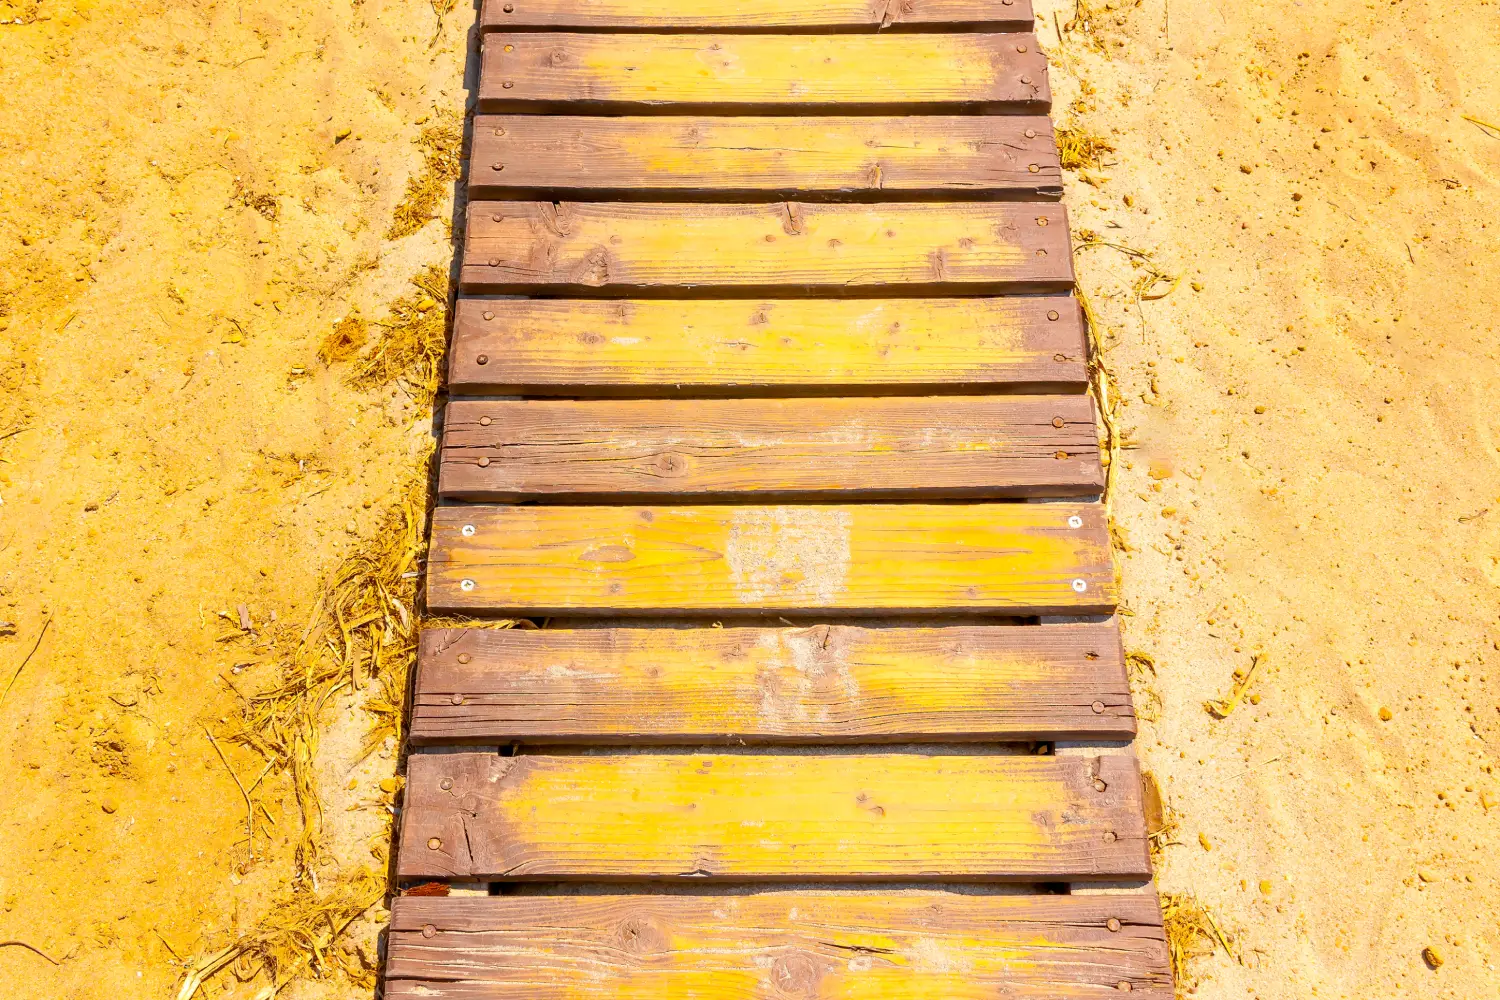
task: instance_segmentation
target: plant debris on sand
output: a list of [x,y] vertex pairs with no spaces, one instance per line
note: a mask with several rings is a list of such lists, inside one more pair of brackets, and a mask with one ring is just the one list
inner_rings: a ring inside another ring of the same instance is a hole
[[[395,210],[387,236],[391,240],[401,239],[419,231],[436,217],[437,208],[444,203],[448,188],[461,176],[464,121],[462,113],[449,109],[442,109],[436,112],[434,120],[423,128],[416,141],[424,158],[423,168],[408,180],[405,195]],[[435,4],[439,17],[439,26],[444,12]]]

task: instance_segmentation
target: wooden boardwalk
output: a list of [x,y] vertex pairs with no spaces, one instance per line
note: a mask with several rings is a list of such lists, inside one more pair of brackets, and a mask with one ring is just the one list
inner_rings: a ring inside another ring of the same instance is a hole
[[399,856],[385,995],[460,1000],[847,1000],[1173,996],[1166,944],[1151,876],[1130,692],[1114,614],[1117,599],[1083,321],[1076,300],[1046,72],[1027,0],[775,0],[748,8],[689,0],[486,0],[465,236],[427,586],[432,612],[534,620],[541,629],[434,628],[422,635]]

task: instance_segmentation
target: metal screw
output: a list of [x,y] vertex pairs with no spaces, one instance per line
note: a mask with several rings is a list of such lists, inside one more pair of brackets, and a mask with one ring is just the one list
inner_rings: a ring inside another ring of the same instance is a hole
[[514,85],[512,81],[504,81],[501,86],[505,89],[511,89]]
[[514,45],[510,44],[506,44],[503,48],[505,52],[510,52],[514,51]]
[[1025,130],[1024,134],[1026,138],[1035,138],[1037,134],[1035,130],[1029,128]]
[[478,458],[477,465],[482,468],[486,468],[490,464],[490,460],[487,456]]
[[1022,76],[1019,81],[1024,85],[1031,85],[1031,78],[1028,76]]
[[1050,321],[1056,321],[1060,318],[1060,314],[1055,310],[1049,310],[1047,314],[1047,319]]
[[1087,589],[1087,582],[1080,578],[1072,581],[1072,589],[1077,593],[1084,593]]
[[463,705],[465,698],[461,693],[455,693],[450,698],[450,702],[454,705]]
[[1101,779],[1096,778],[1093,783],[1094,790],[1101,793],[1107,790],[1108,784]]
[[491,311],[485,311],[482,315],[484,320],[488,321],[494,319],[494,313]]
[[440,781],[440,789],[445,790],[450,790],[453,786],[453,782],[451,778],[445,778]]
[[1027,166],[1030,173],[1035,173],[1039,172],[1039,166],[1035,164],[1031,164]]
[[[496,127],[493,131],[494,136],[504,136],[506,133],[504,129]],[[506,46],[507,52],[512,46]]]
[[1016,51],[1020,53],[1024,53],[1028,51],[1027,46],[1023,44],[1017,46]]
[[466,653],[462,653],[457,656],[457,661],[461,664],[466,664],[471,662],[472,658],[470,654]]
[[[472,537],[475,533],[475,527],[471,524],[464,524],[461,529],[461,534],[465,537]],[[465,662],[461,656],[461,662]]]
[[460,583],[460,589],[465,592],[470,592],[474,590],[475,586],[475,582],[471,579],[463,579]]
[[487,355],[481,354],[476,357],[476,363],[481,366],[487,365],[489,359]]
[[1131,982],[1122,980],[1116,984],[1116,989],[1123,992],[1130,992],[1132,989]]
[[514,9],[514,4],[505,4],[502,9],[506,13],[513,13]]
[[431,924],[425,924],[423,927],[421,932],[424,938],[431,938],[435,936],[436,932],[435,926]]
[[1065,426],[1065,422],[1063,418],[1059,416],[1057,416],[1052,419],[1051,423],[1054,428],[1061,429]]
[[1111,917],[1106,920],[1106,928],[1111,932],[1116,933],[1120,931],[1122,926],[1121,922],[1116,918]]
[[495,163],[491,165],[493,171],[503,171],[504,167],[503,163]]
[[497,223],[504,222],[504,216],[499,213],[492,215],[492,221]]
[[1092,710],[1095,714],[1102,714],[1105,709],[1104,703],[1100,701],[1094,701],[1091,706]]
[[1070,528],[1081,528],[1083,524],[1083,519],[1078,515],[1073,515],[1068,518],[1068,524]]
[[479,420],[480,426],[488,426],[492,423],[492,419],[488,416],[482,416]]
[[1114,843],[1117,839],[1117,834],[1113,831],[1106,831],[1103,836],[1104,841],[1107,843]]
[[1046,216],[1036,217],[1036,224],[1040,227],[1046,227],[1049,225],[1049,221]]
[[440,849],[442,845],[441,839],[437,837],[432,837],[427,842],[427,847],[431,850],[435,851]]

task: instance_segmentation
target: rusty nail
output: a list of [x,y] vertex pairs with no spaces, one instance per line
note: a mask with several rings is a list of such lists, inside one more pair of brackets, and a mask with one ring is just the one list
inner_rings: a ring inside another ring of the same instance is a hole
[[514,5],[507,3],[502,8],[505,13],[512,13],[514,10]]
[[483,319],[487,321],[494,319],[494,313],[491,311],[485,311],[482,315]]
[[440,789],[445,790],[450,790],[453,786],[453,782],[451,778],[443,778],[440,782]]
[[463,579],[460,583],[460,589],[465,592],[472,592],[475,588],[475,582],[471,579]]
[[492,170],[497,172],[499,171],[503,171],[504,167],[503,163],[493,163],[492,166]]
[[492,423],[492,419],[488,416],[482,416],[479,420],[479,424],[482,426],[488,426]]
[[510,44],[506,44],[504,47],[504,52],[510,52],[514,51],[514,45]]
[[1101,779],[1096,778],[1093,783],[1093,788],[1098,792],[1103,792],[1107,790],[1108,784]]
[[470,662],[472,658],[470,654],[466,653],[462,653],[457,656],[457,661],[461,664],[466,664]]
[[[474,525],[470,524],[464,524],[461,529],[461,535],[465,537],[472,537],[475,533],[476,530]],[[468,655],[464,654],[465,655],[460,657],[460,662],[467,662],[467,660],[463,657]]]
[[1117,834],[1113,831],[1106,831],[1103,836],[1104,841],[1107,843],[1114,843],[1117,839]]
[[481,354],[476,357],[477,364],[482,366],[487,364],[489,360],[487,355]]
[[1063,418],[1059,416],[1057,416],[1052,419],[1051,423],[1054,428],[1061,429],[1065,426],[1065,422]]
[[1027,166],[1030,173],[1035,173],[1039,172],[1039,166],[1036,164],[1031,164]]
[[1035,138],[1037,134],[1035,130],[1030,128],[1026,129],[1024,134],[1026,138]]
[[1049,310],[1047,314],[1047,319],[1050,321],[1056,321],[1060,318],[1060,314],[1055,310]]
[[1024,85],[1030,85],[1032,81],[1029,76],[1022,76],[1019,81]]
[[453,705],[462,705],[464,702],[464,696],[460,693],[456,693],[451,696],[450,700]]
[[503,222],[504,218],[503,214],[496,214],[492,215],[492,221],[498,223]]
[[505,89],[510,89],[514,86],[512,81],[504,81],[501,86]]
[[[504,136],[506,133],[504,129],[498,127],[493,130],[493,134],[496,136]],[[507,46],[507,50],[511,47]]]
[[435,851],[440,849],[442,845],[441,839],[437,837],[431,837],[427,842],[427,847],[431,850]]
[[431,924],[425,924],[422,929],[422,934],[424,938],[431,938],[435,936],[436,932],[435,926]]
[[478,466],[482,468],[487,467],[490,463],[490,459],[486,456],[484,457],[480,457],[477,462]]
[[1111,932],[1119,932],[1122,926],[1121,922],[1116,918],[1111,917],[1106,922],[1106,928]]
[[1100,701],[1094,701],[1091,706],[1092,710],[1095,714],[1102,714],[1105,709],[1104,703]]

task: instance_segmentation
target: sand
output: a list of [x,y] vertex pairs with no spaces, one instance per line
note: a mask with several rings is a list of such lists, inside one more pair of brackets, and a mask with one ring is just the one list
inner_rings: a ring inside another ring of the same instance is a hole
[[[1161,887],[1205,904],[1236,949],[1196,959],[1183,989],[1203,998],[1476,997],[1500,992],[1495,970],[1500,716],[1500,424],[1494,319],[1500,133],[1463,119],[1500,120],[1500,6],[1333,1],[1282,6],[1118,3],[1089,17],[1047,0],[1038,30],[1053,60],[1058,119],[1104,137],[1116,150],[1070,177],[1068,199],[1078,235],[1110,244],[1079,251],[1082,286],[1099,314],[1125,435],[1112,505],[1122,541],[1127,647],[1153,658],[1137,693],[1151,721],[1140,742],[1177,825],[1162,853]],[[293,881],[296,809],[287,777],[269,772],[255,793],[273,818],[246,848],[244,800],[204,730],[225,733],[238,708],[228,684],[259,691],[309,615],[321,580],[367,541],[432,442],[430,414],[400,387],[359,392],[316,356],[325,336],[348,315],[378,323],[425,265],[448,262],[450,197],[417,232],[391,239],[391,219],[425,160],[417,141],[438,111],[462,108],[472,9],[438,17],[429,2],[143,4],[4,0],[0,49],[0,623],[0,691],[24,662],[0,710],[0,941],[25,940],[59,965],[21,947],[0,947],[0,997],[175,997],[187,962],[236,941],[294,893],[315,894],[384,867],[394,747],[358,759],[369,718],[345,692],[332,699],[315,767],[329,827],[315,888]],[[370,997],[378,905],[333,946],[346,957],[282,997]],[[1204,709],[1261,655],[1242,702],[1223,720]],[[250,750],[219,743],[246,785],[265,765]],[[199,995],[252,997],[229,968]],[[1134,293],[1145,270],[1117,247],[1146,253],[1167,279]]]

